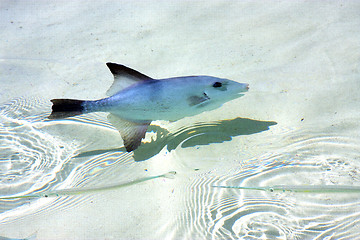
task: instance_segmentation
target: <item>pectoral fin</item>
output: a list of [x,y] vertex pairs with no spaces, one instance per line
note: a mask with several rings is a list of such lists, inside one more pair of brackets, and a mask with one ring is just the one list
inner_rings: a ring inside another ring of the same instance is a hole
[[125,120],[113,114],[109,114],[108,119],[119,132],[124,142],[124,145],[127,151],[130,152],[134,150],[140,146],[142,138],[144,138],[148,127],[150,125],[151,121],[147,122],[141,122],[141,123]]
[[203,95],[199,96],[196,95],[188,97],[187,99],[189,106],[195,106],[203,103],[209,100],[210,100],[210,99],[206,93],[204,91]]

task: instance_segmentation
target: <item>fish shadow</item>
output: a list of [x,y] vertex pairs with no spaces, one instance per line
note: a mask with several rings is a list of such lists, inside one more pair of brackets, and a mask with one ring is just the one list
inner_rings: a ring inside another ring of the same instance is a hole
[[[262,121],[243,118],[237,118],[229,120],[224,120],[208,123],[201,123],[187,128],[181,129],[175,133],[171,133],[167,130],[157,125],[149,125],[147,132],[155,132],[157,136],[152,138],[150,142],[145,142],[140,145],[139,148],[132,152],[135,161],[144,161],[156,155],[166,146],[168,151],[172,151],[180,145],[183,148],[193,147],[203,145],[207,145],[215,143],[221,143],[227,141],[231,141],[232,137],[243,135],[249,135],[262,132],[268,130],[270,126],[278,124],[276,122],[270,121]],[[86,157],[111,152],[119,151],[126,152],[126,148],[122,147],[120,148],[95,150],[81,153],[74,157]]]

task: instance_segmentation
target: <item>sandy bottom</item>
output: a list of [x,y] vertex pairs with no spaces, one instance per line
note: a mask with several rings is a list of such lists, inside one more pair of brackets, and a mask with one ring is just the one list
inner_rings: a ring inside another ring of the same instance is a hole
[[[7,196],[44,193],[66,188],[103,186],[119,183],[118,189],[74,196],[2,200],[0,210],[0,236],[6,238],[63,239],[237,239],[276,239],[353,238],[358,236],[360,214],[360,164],[359,160],[360,140],[359,132],[360,8],[359,1],[260,1],[256,2],[220,1],[1,1],[0,6],[0,136],[0,196]],[[191,75],[210,75],[248,83],[251,89],[245,96],[227,103],[218,109],[174,122],[157,121],[152,124],[141,147],[133,153],[125,153],[120,135],[108,122],[105,114],[96,113],[65,120],[51,121],[47,119],[51,106],[49,99],[56,98],[96,99],[104,97],[113,80],[105,64],[110,61],[124,64],[155,78]],[[213,186],[267,187],[276,185],[303,186],[335,186],[335,193],[316,188],[311,193],[217,188]],[[134,180],[160,175],[170,171],[177,171],[174,179],[159,177],[139,183],[122,186]],[[353,186],[352,191],[345,192],[344,186]]]

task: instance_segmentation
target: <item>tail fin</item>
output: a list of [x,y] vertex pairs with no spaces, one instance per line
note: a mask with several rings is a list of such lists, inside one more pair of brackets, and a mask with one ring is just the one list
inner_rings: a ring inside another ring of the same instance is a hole
[[82,103],[86,101],[81,100],[67,99],[52,99],[51,102],[53,103],[51,115],[47,118],[52,119],[58,119],[63,118],[70,117],[82,114],[84,113],[84,108]]

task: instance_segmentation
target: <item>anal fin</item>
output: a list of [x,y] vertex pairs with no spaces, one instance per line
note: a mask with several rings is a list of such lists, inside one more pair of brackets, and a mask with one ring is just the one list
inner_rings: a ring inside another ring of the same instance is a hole
[[124,142],[124,145],[128,153],[134,150],[140,146],[141,142],[141,141],[145,136],[147,129],[151,122],[152,121],[144,122],[134,122],[127,120],[125,120],[121,118],[116,115],[110,113],[107,118],[118,131],[119,131],[122,138]]

